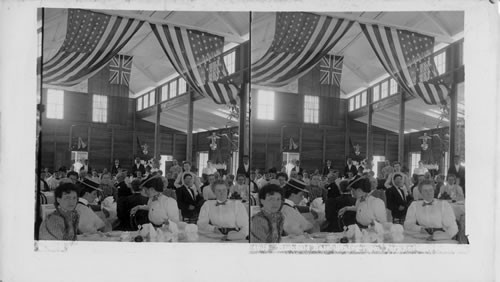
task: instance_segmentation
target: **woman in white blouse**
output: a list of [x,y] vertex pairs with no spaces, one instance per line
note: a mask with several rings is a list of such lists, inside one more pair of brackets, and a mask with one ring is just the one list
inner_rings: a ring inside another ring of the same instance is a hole
[[148,210],[148,217],[150,222],[156,227],[160,227],[164,224],[168,224],[169,220],[176,223],[179,222],[179,211],[176,200],[163,194],[163,181],[161,176],[156,176],[143,180],[141,185],[149,199],[147,205],[137,206],[131,209],[131,214],[135,214],[139,210]]
[[448,240],[454,237],[458,233],[458,228],[453,209],[447,201],[442,201],[434,198],[434,183],[430,180],[424,180],[419,184],[418,188],[423,200],[420,200],[412,202],[408,209],[404,225],[405,230],[409,232],[428,234],[430,235],[429,240]]
[[[438,197],[439,198],[443,197],[451,199],[453,201],[464,201],[464,193],[462,187],[457,184],[456,183],[456,176],[453,174],[448,174],[447,179],[447,184],[441,186],[440,191]],[[448,197],[444,196],[448,194]]]
[[216,200],[208,200],[202,205],[197,223],[199,230],[211,233],[220,234],[222,239],[227,240],[241,240],[246,238],[249,233],[249,219],[247,211],[241,201],[228,199],[229,188],[224,180],[215,180],[210,187],[206,187],[205,189],[212,189],[216,196]]
[[360,228],[366,228],[375,221],[382,223],[387,223],[387,215],[385,206],[384,202],[380,199],[375,197],[370,194],[371,190],[371,186],[370,181],[367,177],[361,177],[354,181],[349,185],[352,189],[353,195],[356,199],[356,203],[355,206],[350,206],[342,208],[339,212],[339,217],[343,216],[346,211],[356,211],[356,222]]

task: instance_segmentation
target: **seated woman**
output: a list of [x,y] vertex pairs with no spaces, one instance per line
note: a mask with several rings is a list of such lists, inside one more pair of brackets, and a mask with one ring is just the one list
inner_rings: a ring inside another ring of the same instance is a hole
[[453,201],[464,201],[464,193],[462,187],[457,184],[456,183],[456,176],[453,174],[448,174],[447,179],[447,184],[441,186],[438,198],[447,200],[449,199]]
[[176,200],[163,194],[163,182],[162,177],[158,175],[143,180],[141,186],[149,199],[148,200],[147,205],[141,205],[133,207],[130,212],[134,216],[138,210],[148,210],[148,217],[150,222],[156,227],[160,227],[164,224],[168,224],[169,220],[176,223],[179,222],[179,212]]
[[241,198],[244,202],[248,202],[249,198],[249,188],[248,184],[245,184],[245,182],[246,178],[244,174],[238,174],[236,179],[237,181],[234,185],[230,186],[230,198],[235,199]]
[[369,179],[365,177],[360,177],[353,182],[349,185],[353,190],[354,197],[356,198],[356,202],[355,206],[350,206],[342,208],[339,212],[339,216],[343,216],[346,211],[356,211],[356,221],[357,225],[361,228],[368,228],[368,226],[376,220],[380,223],[387,223],[387,216],[385,207],[384,202],[380,199],[370,195],[371,189],[371,185]]
[[87,178],[86,178],[79,182],[81,187],[78,202],[75,210],[79,213],[80,217],[78,228],[79,232],[83,234],[90,233],[95,233],[98,231],[105,231],[112,228],[109,224],[109,227],[104,220],[94,211],[95,206],[95,202],[98,196],[98,191],[101,192],[103,191],[99,188],[99,184]]
[[408,209],[404,225],[405,230],[411,232],[428,234],[431,235],[430,239],[435,240],[449,240],[457,234],[458,228],[453,209],[447,201],[442,201],[434,198],[434,182],[429,180],[425,180],[420,183],[418,188],[424,200],[421,200],[412,202]]
[[250,243],[279,243],[281,240],[281,236],[283,232],[284,221],[284,217],[280,210],[282,203],[282,188],[275,184],[267,184],[259,192],[259,199],[261,210],[251,218]]
[[244,205],[239,200],[228,200],[229,189],[226,182],[223,180],[215,180],[210,187],[216,196],[216,200],[211,200],[205,201],[201,208],[197,223],[199,230],[224,235],[223,238],[230,240],[238,240],[245,239],[249,233],[249,229],[248,214]]
[[284,188],[284,197],[285,197],[283,205],[281,209],[285,219],[284,224],[284,230],[287,234],[292,235],[301,235],[305,232],[312,232],[314,225],[310,222],[300,213],[298,205],[303,201],[304,197],[308,192],[305,188],[306,184],[303,182],[295,179],[291,179]]
[[77,239],[77,231],[79,219],[79,213],[75,210],[78,198],[77,191],[77,186],[71,183],[65,183],[58,186],[54,192],[55,200],[54,204],[56,209],[53,213],[49,214],[43,221],[39,229],[39,240],[64,240],[73,241]]

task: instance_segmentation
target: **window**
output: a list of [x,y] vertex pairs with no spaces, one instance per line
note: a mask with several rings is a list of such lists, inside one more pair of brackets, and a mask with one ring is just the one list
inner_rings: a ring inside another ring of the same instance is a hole
[[164,101],[168,99],[169,97],[169,92],[168,94],[169,88],[169,84],[166,84],[162,86],[161,91],[161,101]]
[[384,81],[383,83],[382,81],[381,88],[381,99],[386,98],[388,95],[388,81]]
[[352,99],[349,99],[349,111],[353,111],[354,109],[354,98],[350,98]]
[[361,98],[361,107],[366,106],[367,102],[367,97],[366,93],[367,94],[365,90],[363,93],[362,91]]
[[445,73],[446,71],[446,51],[442,52],[441,53],[434,56],[434,62],[436,66],[438,74],[441,75]]
[[355,98],[355,109],[361,108],[360,107],[360,95],[356,95]]
[[319,123],[319,97],[317,96],[313,96],[305,95],[304,98],[304,122],[307,123]]
[[389,95],[392,95],[397,93],[398,88],[397,84],[395,80],[391,78],[390,81],[390,90]]
[[203,169],[207,167],[208,155],[209,157],[208,151],[204,151],[202,152],[198,152],[198,173],[201,178],[203,171]]
[[150,92],[149,95],[149,106],[153,106],[155,103],[155,90],[154,90]]
[[93,111],[92,118],[93,122],[103,122],[103,123],[107,122],[107,115],[108,101],[107,96],[101,95],[93,95]]
[[224,61],[228,74],[229,75],[235,72],[235,51],[233,51],[223,56]]
[[139,111],[143,109],[142,104],[142,97],[140,97],[136,99],[137,109],[137,111]]
[[174,97],[177,96],[177,85],[178,79],[175,80],[169,83],[169,89],[170,97]]
[[378,101],[380,98],[380,90],[379,85],[377,85],[373,87],[373,96],[372,98],[373,102]]
[[420,161],[421,157],[421,153],[419,152],[411,152],[410,155],[411,153],[410,163],[411,161],[410,169],[410,173],[413,173],[414,169],[418,167],[418,162]]
[[[179,95],[182,94],[186,93],[186,81],[181,77],[179,77],[178,83],[179,83],[178,88],[179,92],[178,90]],[[173,97],[172,95],[171,97]]]
[[258,119],[269,120],[274,120],[274,92],[272,91],[259,90],[258,94],[257,103],[257,117]]
[[238,151],[234,151],[232,154],[232,163],[231,167],[232,171],[232,174],[237,175],[237,171],[239,164],[239,153]]
[[149,107],[149,95],[147,94],[145,95],[143,95],[143,108],[145,108]]
[[48,89],[47,92],[47,101],[46,116],[47,118],[56,119],[63,119],[64,117],[64,94],[63,90]]

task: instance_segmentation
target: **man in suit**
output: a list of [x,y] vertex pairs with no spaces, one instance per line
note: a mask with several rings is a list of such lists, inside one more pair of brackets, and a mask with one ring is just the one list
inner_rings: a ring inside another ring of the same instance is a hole
[[402,173],[393,173],[393,185],[389,188],[386,191],[387,208],[391,211],[393,222],[402,224],[405,218],[408,205],[408,200],[403,188],[404,186],[403,181],[403,177]]
[[298,173],[303,174],[303,169],[304,168],[300,167],[300,162],[301,161],[297,160],[295,162],[295,167],[291,169],[293,170],[291,171],[296,171]]
[[183,176],[184,183],[181,187],[176,190],[177,200],[178,206],[181,211],[182,216],[184,221],[191,223],[196,223],[200,209],[200,208],[203,203],[203,198],[199,194],[197,189],[193,183],[193,176],[186,172]]
[[243,158],[243,167],[238,167],[237,172],[237,174],[244,174],[248,179],[250,176],[250,172],[249,159],[248,155],[244,155]]
[[454,165],[450,166],[448,170],[447,174],[454,174],[457,178],[457,184],[461,186],[463,189],[464,195],[465,193],[465,167],[460,164],[461,160],[459,156],[455,156],[454,159]]
[[348,226],[356,222],[356,211],[348,211],[344,213],[341,220],[339,220],[338,213],[340,209],[350,206],[354,206],[356,202],[356,199],[352,197],[348,180],[344,180],[340,182],[340,189],[341,193],[338,197],[332,198],[328,198],[325,204],[325,216],[328,223],[323,229],[322,231],[327,232],[343,232],[343,225]]
[[132,191],[129,188],[125,182],[126,175],[122,172],[121,172],[116,175],[117,182],[115,185],[115,186],[117,189],[117,198],[124,197],[126,197],[132,195]]
[[137,177],[137,171],[140,171],[141,173],[141,175],[145,175],[146,171],[146,170],[139,157],[137,157],[136,156],[135,161],[132,167],[132,172],[135,177]]
[[332,160],[327,160],[326,165],[323,169],[322,175],[324,176],[328,175],[333,168],[331,161]]
[[335,198],[341,195],[341,193],[339,187],[336,182],[336,181],[338,177],[338,172],[339,171],[335,170],[328,174],[328,185],[326,186],[327,192],[327,198]]
[[92,172],[92,168],[90,166],[89,168],[88,159],[85,159],[84,162],[83,166],[80,168],[80,172],[85,171],[83,172],[90,173]]
[[112,175],[115,175],[119,173],[121,169],[120,163],[118,159],[117,158],[114,162],[114,164],[111,170]]
[[[136,206],[146,205],[148,201],[148,197],[142,194],[140,185],[142,181],[138,179],[134,179],[131,184],[133,190],[133,194],[123,197],[119,197],[117,201],[117,216],[119,220],[120,224],[116,229],[121,230],[127,231],[131,230],[135,230],[138,228],[135,226],[131,226],[130,210]],[[136,223],[140,224],[149,222],[148,217],[148,211],[142,210],[138,210],[135,215]]]
[[352,159],[350,158],[347,159],[347,164],[344,169],[344,176],[347,176],[348,174],[348,172],[350,172],[354,175],[356,175],[358,171],[357,170],[356,166],[353,163]]

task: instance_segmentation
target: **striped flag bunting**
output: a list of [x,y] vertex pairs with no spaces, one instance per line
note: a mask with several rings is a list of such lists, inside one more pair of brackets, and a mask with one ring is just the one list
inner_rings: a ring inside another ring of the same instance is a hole
[[171,25],[151,24],[151,27],[163,50],[169,60],[176,70],[185,80],[192,89],[203,96],[211,98],[216,104],[237,104],[239,87],[232,83],[224,83],[217,80],[227,75],[227,71],[224,65],[222,54],[224,43],[223,37],[200,31]]
[[438,72],[432,57],[434,42],[434,38],[414,32],[383,26],[360,23],[361,28],[375,53],[385,69],[398,83],[405,91],[415,97],[419,97],[427,104],[431,105],[442,104],[446,104],[446,99],[449,94],[448,88],[442,80],[431,83],[430,80],[438,76]]
[[75,85],[92,76],[108,64],[122,49],[142,26],[144,22],[133,19],[129,19],[119,16],[112,16],[85,10],[75,9],[69,9],[67,31],[64,43],[55,56],[43,64],[43,83],[48,85],[69,86]]
[[272,44],[263,57],[252,65],[252,83],[265,86],[274,87],[280,87],[286,85],[295,80],[312,69],[339,41],[349,30],[352,26],[354,22],[349,20],[333,18],[328,16],[301,12],[278,12],[276,18],[276,25],[275,32]]

